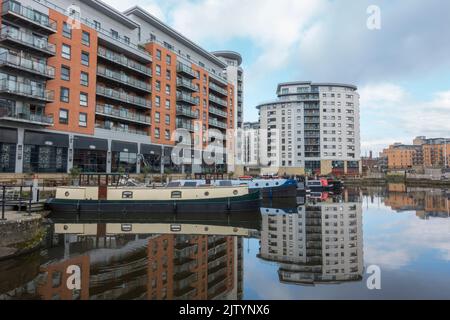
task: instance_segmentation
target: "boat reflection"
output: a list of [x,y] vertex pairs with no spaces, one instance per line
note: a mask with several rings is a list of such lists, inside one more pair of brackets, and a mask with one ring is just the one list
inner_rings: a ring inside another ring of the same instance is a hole
[[[341,197],[331,197],[323,194],[319,196],[310,198],[305,205],[300,205],[296,208],[287,209],[271,208],[261,208],[262,219],[261,240],[259,258],[279,265],[278,273],[280,282],[292,284],[307,285],[338,283],[352,281],[361,281],[363,272],[362,206],[360,201],[350,202],[343,202]],[[352,194],[350,198],[357,200],[359,194]],[[348,193],[345,198],[349,198]]]

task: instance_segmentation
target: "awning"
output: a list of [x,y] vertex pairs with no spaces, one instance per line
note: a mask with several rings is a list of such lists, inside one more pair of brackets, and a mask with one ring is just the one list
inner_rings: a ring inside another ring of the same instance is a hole
[[16,129],[4,128],[0,128],[0,142],[7,143],[16,144],[18,140],[17,135],[17,131]]
[[135,143],[126,142],[118,141],[112,141],[111,150],[113,152],[122,152],[137,153],[138,151],[138,145]]
[[25,131],[24,136],[24,145],[40,145],[44,146],[65,147],[69,147],[69,137],[68,135],[49,133],[45,132],[29,131]]
[[100,139],[88,137],[78,136],[74,136],[74,149],[85,149],[96,150],[107,151],[108,149],[108,141],[104,139]]
[[140,153],[145,155],[146,154],[156,154],[161,155],[162,153],[162,147],[159,145],[153,145],[141,144]]

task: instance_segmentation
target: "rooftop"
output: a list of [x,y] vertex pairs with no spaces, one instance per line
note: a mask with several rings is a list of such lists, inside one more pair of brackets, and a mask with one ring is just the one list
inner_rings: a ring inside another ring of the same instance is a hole
[[236,60],[237,61],[239,66],[242,64],[242,57],[238,52],[226,50],[219,50],[221,51],[216,51],[210,52],[214,55],[218,57],[221,57],[232,60]]

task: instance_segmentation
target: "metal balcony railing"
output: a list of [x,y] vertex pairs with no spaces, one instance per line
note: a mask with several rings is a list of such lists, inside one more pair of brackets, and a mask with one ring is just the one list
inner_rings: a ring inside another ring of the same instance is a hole
[[128,134],[145,135],[149,136],[148,135],[150,134],[146,131],[132,128],[114,127],[108,127],[97,124],[96,123],[96,128],[100,129],[109,130],[117,132],[120,132]]
[[125,84],[129,86],[133,87],[149,92],[151,92],[151,87],[150,83],[147,83],[143,81],[130,77],[123,73],[119,72],[113,70],[100,65],[98,65],[97,68],[97,75],[99,75],[109,79],[114,80],[119,83]]
[[185,79],[179,79],[178,77],[177,82],[177,86],[179,87],[183,87],[195,92],[198,92],[197,86],[192,83],[192,82]]
[[30,122],[35,124],[48,125],[53,125],[54,121],[53,120],[53,116],[47,115],[38,114],[31,112],[14,112],[10,109],[4,106],[0,106],[0,119],[5,119],[13,121],[16,120],[22,122]]
[[209,95],[209,101],[213,102],[214,103],[218,104],[224,107],[227,107],[228,106],[227,101],[220,98],[214,95],[210,94]]
[[194,105],[198,105],[199,101],[198,98],[195,98],[190,95],[181,92],[177,92],[177,94],[176,96],[178,101],[183,101],[190,104]]
[[16,55],[14,55],[8,52],[0,53],[0,65],[7,65],[11,67],[18,68],[24,70],[50,78],[55,78],[55,68],[51,66],[46,65],[46,64],[35,61]]
[[130,59],[123,55],[114,52],[110,50],[100,46],[98,48],[98,55],[101,57],[110,61],[126,67],[139,72],[148,76],[152,76],[152,73],[151,68],[144,65],[134,60]]
[[2,92],[9,93],[30,98],[44,101],[48,102],[52,102],[54,99],[54,91],[41,88],[37,86],[8,79],[0,79],[0,91]]
[[177,128],[180,128],[188,130],[193,132],[194,130],[194,126],[191,122],[185,121],[183,121],[179,119],[177,119],[176,124]]
[[227,96],[227,90],[222,88],[214,83],[210,82],[209,85],[209,89],[217,92],[223,95]]
[[214,126],[220,128],[225,129],[227,128],[227,124],[223,122],[219,121],[215,120],[217,119],[212,119],[210,118],[208,122],[210,126]]
[[209,113],[226,118],[227,118],[227,112],[221,110],[212,106],[210,106],[208,110],[209,112]]
[[180,115],[192,118],[198,119],[199,115],[198,109],[194,111],[188,108],[183,107],[179,106],[177,106],[176,111],[177,111],[177,115]]
[[135,105],[146,108],[151,108],[151,101],[147,99],[141,97],[130,95],[124,92],[120,92],[110,88],[97,85],[97,95],[101,95],[119,101],[130,104]]
[[14,28],[7,26],[3,26],[0,31],[0,40],[4,40],[9,39],[15,42],[20,44],[40,51],[51,55],[55,55],[56,51],[56,46],[50,43],[43,38],[35,36],[33,34],[20,31]]
[[11,14],[17,17],[20,17],[40,26],[47,29],[52,32],[56,32],[57,28],[57,24],[55,20],[51,19],[48,15],[39,12],[30,8],[26,7],[15,1],[4,1],[2,4],[2,15]]
[[148,125],[150,125],[151,121],[151,120],[150,116],[143,114],[137,113],[133,113],[126,110],[117,110],[107,106],[101,104],[97,104],[96,108],[96,112],[103,115],[107,116],[111,116],[116,118],[123,119],[130,121],[137,122]]
[[197,74],[196,73],[193,69],[188,66],[181,63],[178,63],[177,66],[177,71],[178,73],[182,73],[188,76],[193,78],[197,78]]

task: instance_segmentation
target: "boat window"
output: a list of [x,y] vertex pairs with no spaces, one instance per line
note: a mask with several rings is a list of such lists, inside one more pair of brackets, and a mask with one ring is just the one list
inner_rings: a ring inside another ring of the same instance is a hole
[[171,194],[171,198],[181,198],[182,196],[182,192],[180,191],[172,191]]
[[169,182],[167,185],[167,187],[178,187],[182,184],[179,182]]
[[232,182],[230,181],[224,180],[226,181],[221,181],[219,182],[219,186],[232,186]]
[[184,187],[195,187],[197,186],[197,182],[193,181],[195,182],[186,182],[184,183]]
[[266,183],[266,186],[269,186],[269,183]]
[[209,196],[209,192],[207,190],[204,194],[205,196]]
[[275,185],[279,185],[279,182],[276,182]]
[[122,198],[125,199],[129,199],[133,198],[133,192],[129,191],[123,191],[122,194]]
[[234,190],[233,193],[235,195],[239,194],[238,193],[238,190]]

